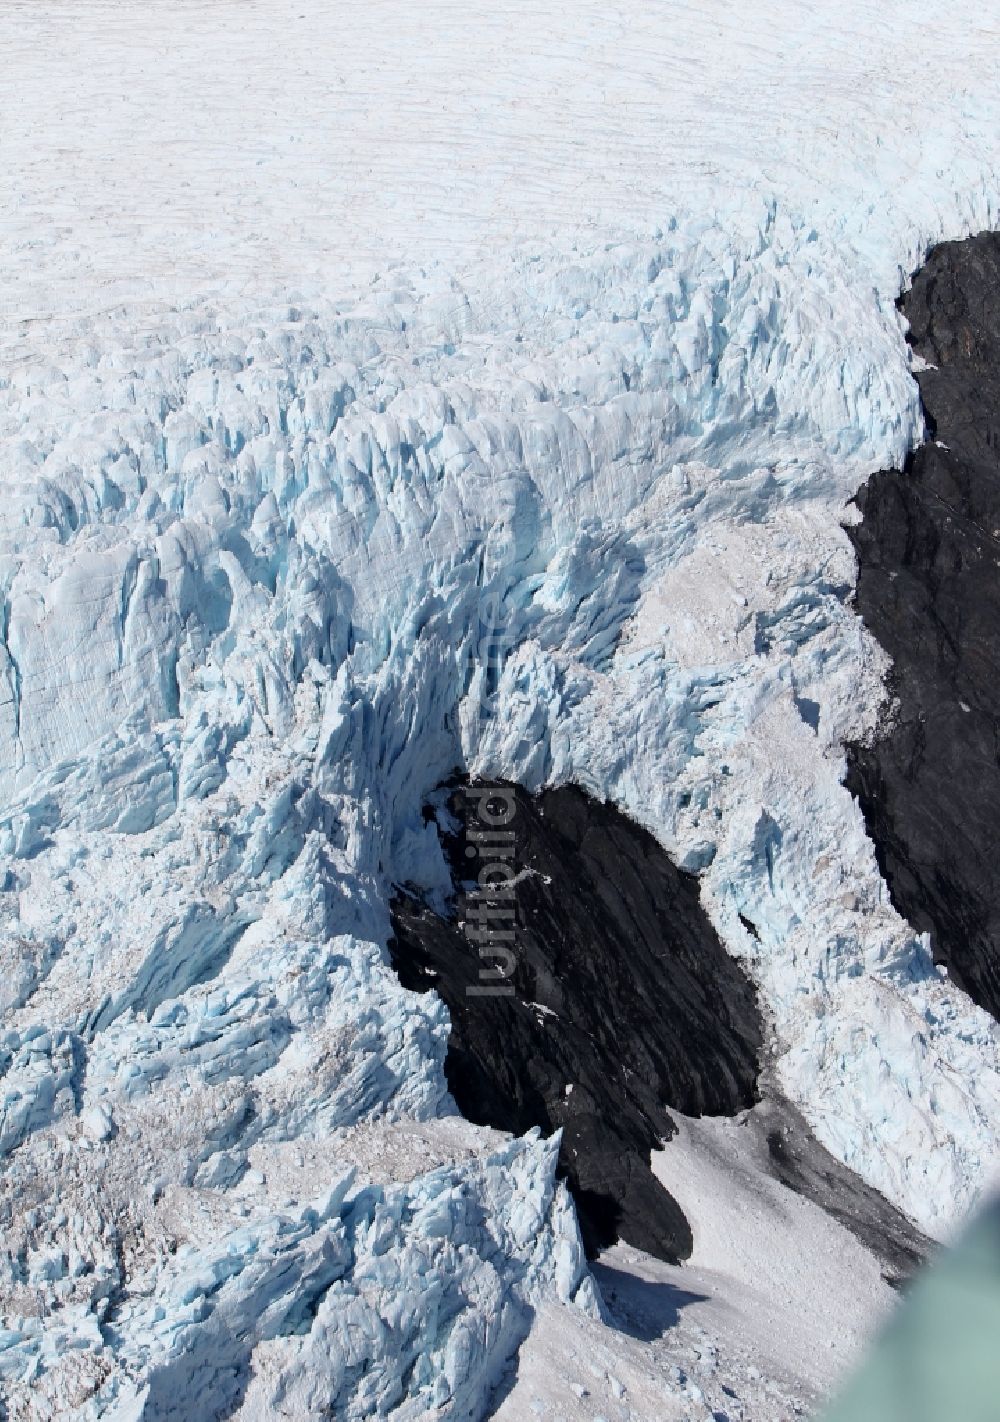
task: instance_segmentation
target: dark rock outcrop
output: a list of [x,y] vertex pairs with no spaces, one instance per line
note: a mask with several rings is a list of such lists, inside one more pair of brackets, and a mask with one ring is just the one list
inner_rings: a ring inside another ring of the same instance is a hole
[[1000,234],[983,234],[965,242],[942,244],[931,253],[902,303],[913,348],[932,368],[917,374],[930,434],[904,471],[874,474],[857,498],[864,520],[850,531],[860,564],[857,605],[863,619],[893,660],[892,688],[898,703],[889,731],[873,747],[850,747],[848,786],[859,799],[894,904],[916,929],[930,931],[934,956],[976,1001],[1000,1019],[1000,674]]
[[833,1156],[816,1139],[801,1113],[775,1089],[765,1089],[765,1097],[754,1114],[757,1126],[765,1132],[771,1174],[785,1186],[813,1202],[853,1234],[883,1262],[883,1277],[895,1288],[905,1285],[934,1252],[934,1245],[900,1211]]
[[[619,1238],[669,1261],[688,1257],[692,1241],[685,1217],[650,1170],[650,1151],[674,1133],[667,1107],[689,1114],[733,1114],[755,1102],[762,1031],[754,990],[740,966],[727,954],[700,905],[697,881],[677,868],[653,838],[614,809],[571,787],[548,791],[535,799],[516,786],[496,786],[490,802],[473,787],[454,786],[437,822],[457,892],[451,917],[442,916],[418,898],[401,891],[393,905],[392,959],[403,983],[413,989],[437,988],[449,1007],[453,1026],[445,1072],[461,1113],[474,1122],[520,1133],[534,1126],[563,1130],[561,1163],[574,1196],[586,1245],[591,1253]],[[476,898],[476,874],[491,858],[502,867],[483,879],[508,890],[508,897]],[[508,977],[491,976],[490,965],[505,955]],[[492,944],[482,938],[491,928],[500,935]]]

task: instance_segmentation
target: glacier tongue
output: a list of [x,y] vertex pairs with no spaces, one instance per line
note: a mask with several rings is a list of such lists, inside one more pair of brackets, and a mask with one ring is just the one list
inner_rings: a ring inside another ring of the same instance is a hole
[[[830,1151],[937,1234],[969,1206],[996,1151],[1000,1101],[996,1027],[934,971],[927,949],[890,908],[857,807],[842,786],[842,742],[870,731],[881,698],[885,661],[850,609],[854,556],[838,520],[868,471],[901,461],[921,432],[918,399],[892,297],[858,281],[859,261],[771,204],[751,222],[676,221],[665,234],[590,252],[520,254],[464,287],[437,272],[391,275],[356,306],[183,308],[142,329],[122,320],[97,344],[10,366],[1,392],[0,909],[5,958],[0,1133],[5,1240],[0,1372],[21,1416],[182,1417],[197,1392],[205,1409],[268,1416],[478,1414],[543,1295],[597,1307],[551,1141],[494,1142],[472,1130],[459,1150],[442,1070],[448,1022],[439,1000],[403,992],[385,956],[391,885],[441,889],[448,875],[422,802],[455,767],[536,787],[573,781],[619,804],[703,879],[703,897],[724,943],[750,966],[771,1015],[777,1076]],[[390,1184],[394,1131],[421,1122],[443,1156]],[[342,1184],[364,1129],[385,1132],[385,1158],[365,1183]],[[290,1149],[302,1155],[301,1179],[279,1167]]]

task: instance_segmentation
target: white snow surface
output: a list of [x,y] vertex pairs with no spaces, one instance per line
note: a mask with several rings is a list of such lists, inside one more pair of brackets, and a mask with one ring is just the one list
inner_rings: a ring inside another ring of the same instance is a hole
[[591,1422],[596,1414],[614,1422],[642,1419],[747,1422],[808,1416],[853,1367],[892,1307],[895,1298],[876,1258],[838,1222],[770,1177],[766,1129],[756,1111],[731,1119],[677,1119],[678,1135],[652,1159],[655,1172],[681,1206],[693,1229],[692,1257],[681,1266],[668,1265],[621,1243],[603,1253],[594,1272],[617,1334],[582,1313],[547,1304],[519,1355],[517,1374],[496,1413],[496,1422],[541,1416],[552,1422]]
[[853,1],[826,13],[777,0],[747,6],[499,3],[474,14],[456,3],[0,2],[0,481],[0,866],[2,1211],[0,1370],[10,1418],[252,1417],[479,1417],[537,1309],[598,1307],[549,1141],[503,1141],[457,1123],[442,1075],[448,1020],[439,1001],[402,991],[385,954],[392,883],[442,888],[445,863],[420,805],[454,767],[540,786],[573,781],[615,801],[701,877],[706,910],[762,990],[776,1075],[829,1149],[936,1235],[964,1215],[996,1160],[1000,1097],[996,1027],[932,969],[928,948],[892,910],[857,808],[841,784],[844,740],[871,732],[883,697],[885,659],[852,613],[847,501],[871,469],[901,462],[922,431],[895,295],[929,242],[996,224],[1000,122],[997,27],[984,6]]

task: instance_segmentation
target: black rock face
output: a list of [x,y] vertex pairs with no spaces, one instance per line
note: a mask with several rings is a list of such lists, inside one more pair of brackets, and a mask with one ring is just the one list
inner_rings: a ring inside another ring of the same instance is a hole
[[893,689],[899,704],[894,724],[874,748],[850,747],[848,787],[858,797],[895,905],[915,928],[931,932],[934,956],[978,1003],[1000,1019],[1000,512],[1000,235],[984,234],[964,242],[943,244],[934,250],[902,303],[915,351],[934,367],[917,375],[931,434],[903,473],[883,472],[872,477],[857,498],[864,521],[850,531],[861,564],[856,604],[865,622],[893,660]]
[[814,1137],[801,1113],[776,1090],[769,1090],[755,1113],[755,1125],[765,1133],[771,1175],[788,1188],[813,1202],[848,1230],[881,1260],[885,1280],[897,1289],[905,1285],[934,1252],[934,1245],[897,1209],[829,1153]]
[[619,1238],[668,1261],[687,1258],[693,1244],[685,1216],[650,1171],[650,1151],[674,1133],[667,1107],[689,1114],[733,1114],[755,1102],[762,1031],[754,990],[739,965],[727,954],[701,907],[696,879],[678,870],[653,838],[614,809],[568,787],[533,797],[514,786],[455,786],[438,821],[456,891],[454,916],[442,917],[417,898],[401,892],[394,901],[392,957],[400,979],[413,990],[436,988],[448,1005],[453,1025],[445,1072],[462,1115],[477,1123],[514,1131],[563,1128],[561,1164],[575,1199],[586,1246],[591,1253]]

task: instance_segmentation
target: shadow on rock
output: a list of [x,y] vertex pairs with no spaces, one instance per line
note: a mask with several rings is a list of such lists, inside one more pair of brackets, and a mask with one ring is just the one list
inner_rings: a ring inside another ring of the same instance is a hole
[[754,990],[740,966],[728,955],[701,907],[697,880],[677,868],[649,833],[574,787],[531,796],[517,786],[455,783],[438,795],[429,810],[451,874],[453,896],[448,910],[407,888],[394,898],[392,958],[403,985],[422,992],[435,987],[448,1005],[453,1023],[445,1074],[458,1107],[469,1120],[513,1132],[562,1129],[561,1166],[576,1201],[584,1241],[590,1255],[619,1239],[669,1262],[688,1257],[693,1243],[683,1212],[651,1172],[649,1153],[675,1132],[667,1107],[690,1115],[733,1114],[755,1102],[762,1031]]

